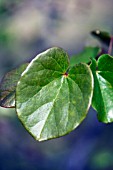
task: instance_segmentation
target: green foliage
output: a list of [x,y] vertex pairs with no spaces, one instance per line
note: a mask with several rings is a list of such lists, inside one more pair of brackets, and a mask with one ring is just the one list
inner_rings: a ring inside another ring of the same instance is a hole
[[18,116],[27,130],[38,140],[40,141],[58,137],[64,135],[68,133],[77,127],[86,116],[91,102],[93,84],[93,80],[91,72],[89,68],[86,64],[79,64],[71,68],[70,69],[69,64],[68,57],[64,50],[57,48],[51,48],[43,53],[39,54],[36,58],[32,60],[30,64],[22,75],[21,79],[18,83],[16,93],[16,106]]
[[92,35],[98,39],[103,43],[107,45],[108,46],[109,46],[111,38],[111,36],[108,32],[97,30],[95,30],[91,32]]
[[93,96],[92,105],[96,110],[98,114],[98,120],[106,123],[111,122],[113,121],[113,57],[107,54],[105,54],[101,56],[100,57],[97,62],[93,58],[92,62],[91,67],[94,79],[94,92]]
[[4,107],[9,108],[15,107],[15,92],[18,80],[19,80],[23,71],[24,71],[28,64],[26,63],[20,66],[20,67],[13,70],[7,73],[2,80],[0,87],[0,106]]
[[104,170],[108,169],[112,169],[113,165],[113,155],[112,151],[104,150],[103,151],[99,151],[94,154],[91,160],[91,166],[95,168],[94,169]]
[[91,58],[96,58],[99,54],[101,51],[102,50],[98,47],[85,47],[82,52],[76,55],[73,55],[70,59],[70,63],[72,67],[74,65],[82,62],[83,63],[87,63],[91,62]]
[[[29,63],[24,64],[18,68],[6,74],[1,83],[0,90],[0,106],[5,107],[15,107],[18,117],[29,133],[37,140],[41,141],[58,137],[62,136],[70,132],[76,128],[83,121],[87,114],[89,107],[92,105],[97,112],[98,120],[104,123],[108,123],[113,122],[113,57],[108,54],[102,54],[102,49],[99,47],[85,47],[83,51],[79,54],[72,56],[69,61],[67,53],[62,49],[57,47],[53,47],[38,55]],[[92,34],[95,34],[97,38],[100,38],[103,42],[107,44],[111,41],[110,46],[110,50],[111,52],[112,39],[110,40],[111,36],[107,33],[103,32],[93,31]],[[102,55],[99,56],[100,52]]]

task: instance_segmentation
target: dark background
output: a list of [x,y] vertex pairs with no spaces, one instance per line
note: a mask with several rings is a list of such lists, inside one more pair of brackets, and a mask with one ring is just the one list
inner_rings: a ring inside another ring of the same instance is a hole
[[[39,53],[50,47],[57,46],[64,48],[68,53],[70,55],[76,54],[82,50],[84,46],[89,45],[93,46],[101,44],[97,40],[90,36],[90,32],[95,29],[99,29],[113,33],[113,0],[34,0],[0,0],[0,80],[6,72],[16,67],[24,61],[28,61]],[[14,109],[8,109],[0,108],[0,170],[77,170],[113,170],[113,124],[107,124],[99,123],[96,116],[96,112],[91,108],[87,117],[79,127],[68,135],[60,138],[44,142],[38,142],[33,139],[23,127],[17,117]]]

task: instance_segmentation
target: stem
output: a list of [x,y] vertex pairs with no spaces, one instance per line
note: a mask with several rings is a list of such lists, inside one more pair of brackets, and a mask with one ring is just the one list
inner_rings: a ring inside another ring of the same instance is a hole
[[111,37],[108,50],[108,54],[111,54],[112,53],[113,43],[113,37]]

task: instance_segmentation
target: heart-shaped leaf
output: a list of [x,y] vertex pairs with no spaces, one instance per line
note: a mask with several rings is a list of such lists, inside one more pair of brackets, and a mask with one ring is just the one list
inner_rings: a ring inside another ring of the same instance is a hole
[[2,107],[11,108],[15,107],[15,92],[17,83],[19,80],[23,71],[25,70],[28,64],[29,63],[26,63],[17,68],[7,73],[2,80],[0,86],[0,106]]
[[16,93],[16,107],[18,116],[22,123],[31,135],[37,140],[41,141],[62,136],[70,132],[77,127],[86,116],[90,105],[92,96],[93,80],[92,74],[89,67],[85,64],[79,64],[69,69],[69,63],[67,53],[60,48],[54,47],[36,56],[31,62],[24,72],[17,86]]
[[112,57],[109,55],[105,54],[101,56],[100,57],[97,62],[93,59],[92,62],[91,67],[94,78],[94,91],[93,95],[92,104],[93,108],[97,111],[98,115],[99,122],[100,121],[106,123],[113,122],[113,57]]
[[74,65],[82,62],[83,63],[88,63],[92,60],[89,58],[96,58],[99,54],[101,51],[102,50],[98,47],[85,47],[83,51],[80,53],[71,57],[70,60],[70,62],[71,66],[75,66]]

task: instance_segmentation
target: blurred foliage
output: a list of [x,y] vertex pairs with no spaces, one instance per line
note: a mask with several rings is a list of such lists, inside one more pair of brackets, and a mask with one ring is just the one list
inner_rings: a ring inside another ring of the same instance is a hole
[[91,33],[93,36],[100,40],[100,41],[108,46],[109,46],[111,38],[111,35],[107,32],[99,30],[93,30]]
[[14,9],[15,9],[20,2],[19,0],[8,0],[10,1],[6,0],[0,0],[0,18],[3,19],[3,18],[7,19],[7,17],[8,17],[12,14],[13,14]]
[[97,47],[85,47],[81,53],[79,54],[74,55],[70,58],[70,62],[71,66],[72,66],[81,62],[87,63],[87,64],[91,62],[91,58],[95,58],[95,60],[98,56],[100,52],[101,54],[101,48]]
[[105,170],[110,169],[108,170],[112,169],[113,165],[113,152],[112,152],[108,150],[104,150],[100,151],[97,151],[93,156],[91,161],[91,165],[93,168],[91,169],[96,169]]
[[9,33],[8,33],[7,29],[3,27],[4,28],[0,28],[0,42],[1,46],[5,46],[8,47],[8,45],[12,44],[9,42],[13,41],[13,36]]
[[11,109],[11,110],[4,108],[1,107],[0,110],[0,116],[2,120],[2,117],[12,117],[12,118],[16,116],[15,113],[15,109]]

